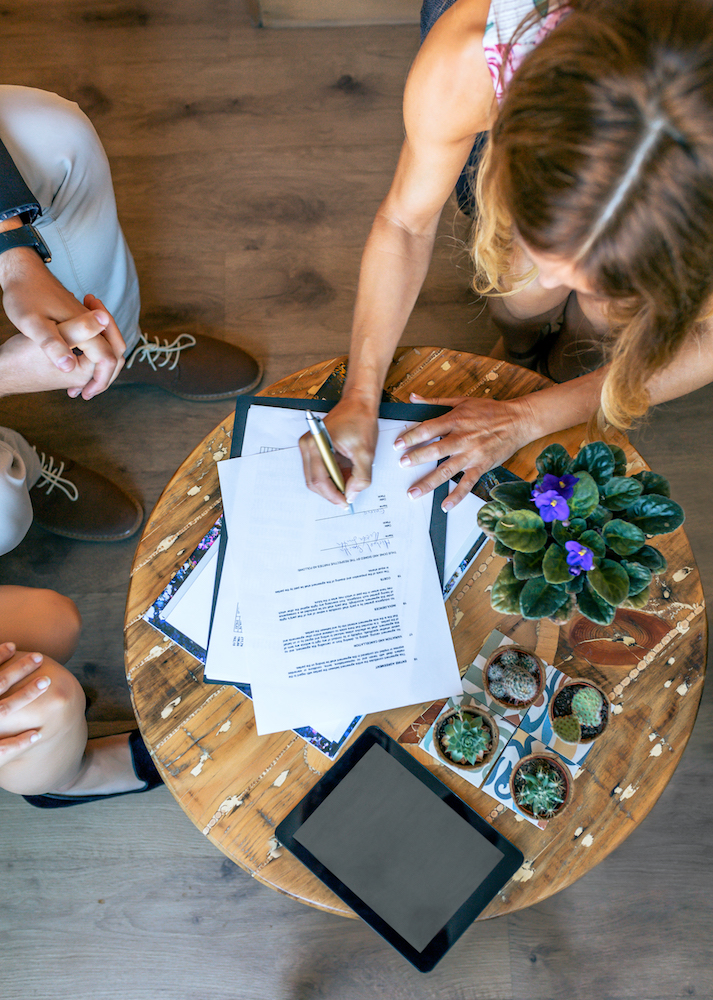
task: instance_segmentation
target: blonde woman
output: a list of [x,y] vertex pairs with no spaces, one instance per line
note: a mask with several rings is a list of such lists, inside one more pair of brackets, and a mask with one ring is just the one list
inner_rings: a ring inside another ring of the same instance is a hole
[[[462,470],[465,474],[443,507],[458,503],[482,474],[531,440],[593,418],[600,410],[609,422],[625,428],[651,405],[679,396],[713,380],[713,329],[707,317],[713,284],[713,7],[709,0],[572,0],[565,8],[522,0],[446,0],[411,69],[404,96],[405,140],[392,186],[378,211],[362,259],[347,378],[341,400],[326,420],[336,448],[352,462],[347,497],[368,487],[376,436],[376,415],[385,373],[428,269],[440,212],[455,185],[465,208],[469,182],[476,195],[473,247],[476,290],[490,294],[494,319],[503,332],[505,356],[548,373],[563,383],[518,400],[434,399],[453,408],[447,415],[421,424],[397,441],[405,465],[448,459],[411,489],[413,497],[427,492]],[[302,443],[308,485],[334,503],[345,503],[327,478],[308,441]],[[471,154],[478,134],[489,131],[477,164]]]

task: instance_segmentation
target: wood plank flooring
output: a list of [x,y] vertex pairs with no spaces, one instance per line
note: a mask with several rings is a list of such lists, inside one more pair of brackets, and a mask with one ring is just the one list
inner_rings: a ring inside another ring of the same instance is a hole
[[[360,251],[374,212],[386,190],[401,140],[400,96],[418,41],[417,28],[406,26],[275,31],[255,29],[239,0],[5,0],[0,13],[3,40],[0,82],[48,88],[76,101],[92,117],[110,156],[121,217],[137,261],[143,292],[143,325],[152,335],[201,330],[240,343],[265,361],[266,384],[321,358],[345,352]],[[712,916],[713,846],[711,696],[704,694],[699,720],[680,768],[650,816],[624,845],[583,879],[542,906],[473,928],[433,974],[422,977],[362,925],[313,911],[256,884],[208,844],[165,791],[46,815],[1,792],[0,909],[0,995],[6,1000],[164,1000],[590,1000],[661,1000],[713,996]],[[111,474],[150,508],[177,465],[230,408],[224,403],[190,404],[153,390],[123,387],[86,404],[53,394],[0,400],[0,422]],[[19,549],[0,560],[0,581],[54,587],[77,600],[86,627],[71,669],[96,695],[90,718],[130,717],[122,663],[123,610],[133,543],[99,546],[64,541],[33,528]],[[634,442],[655,469],[671,477],[674,495],[688,511],[687,531],[708,593],[713,587],[711,388],[659,409]],[[446,210],[431,272],[404,340],[486,352],[495,338],[470,293],[451,208]]]

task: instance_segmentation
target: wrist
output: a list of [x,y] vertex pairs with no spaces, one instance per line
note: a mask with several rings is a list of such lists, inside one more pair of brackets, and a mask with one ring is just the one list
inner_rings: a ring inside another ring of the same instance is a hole
[[14,216],[4,220],[0,220],[0,233],[14,229],[21,228],[23,224],[21,218],[18,216]]

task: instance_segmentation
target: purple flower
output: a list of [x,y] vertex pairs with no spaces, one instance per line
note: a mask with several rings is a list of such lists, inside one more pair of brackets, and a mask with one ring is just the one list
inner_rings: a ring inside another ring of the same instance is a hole
[[574,485],[579,481],[579,477],[569,474],[565,474],[559,477],[552,474],[545,474],[543,478],[541,491],[555,491],[566,500],[573,496],[574,489]]
[[576,541],[566,541],[565,546],[567,551],[566,560],[571,575],[578,576],[583,570],[588,571],[594,568],[594,558],[592,550]]
[[537,507],[542,520],[546,522],[551,522],[555,520],[567,520],[570,512],[569,507],[566,501],[559,493],[554,490],[548,490],[533,496],[534,501]]

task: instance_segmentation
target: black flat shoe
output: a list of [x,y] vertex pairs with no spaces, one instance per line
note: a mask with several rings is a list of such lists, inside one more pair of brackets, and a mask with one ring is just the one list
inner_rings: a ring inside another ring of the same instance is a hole
[[39,808],[62,808],[116,797],[129,794],[140,793],[151,790],[164,783],[141,737],[139,730],[134,730],[129,735],[129,743],[132,759],[132,765],[137,778],[145,783],[143,788],[133,789],[123,792],[104,794],[77,795],[47,794],[21,796],[30,804]]

